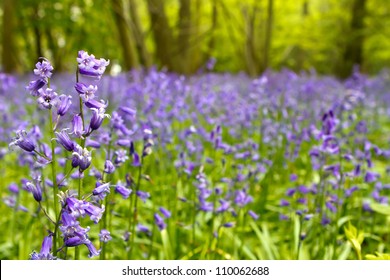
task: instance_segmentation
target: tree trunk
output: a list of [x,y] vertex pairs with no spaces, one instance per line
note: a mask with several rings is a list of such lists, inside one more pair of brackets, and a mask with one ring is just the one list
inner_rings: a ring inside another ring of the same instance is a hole
[[265,71],[269,67],[270,61],[270,51],[272,39],[273,18],[273,0],[268,0],[267,15],[266,27],[265,32],[264,51],[264,55],[263,66],[261,70],[261,72]]
[[211,30],[211,34],[210,39],[208,43],[208,54],[211,58],[211,53],[212,53],[215,47],[215,31],[217,27],[218,21],[218,13],[217,4],[217,0],[213,0],[212,3],[212,17]]
[[172,52],[173,38],[172,31],[169,25],[168,20],[165,13],[164,6],[164,1],[158,0],[147,0],[148,8],[149,13],[151,21],[151,26],[155,43],[156,49],[156,56],[162,67],[166,67],[172,71],[174,64],[172,57]]
[[111,0],[112,6],[112,10],[116,24],[119,37],[119,41],[121,45],[122,49],[124,64],[123,63],[124,70],[128,71],[134,68],[139,68],[139,63],[138,58],[136,52],[136,48],[134,44],[134,40],[132,38],[129,27],[127,23],[123,7],[123,3],[122,0]]
[[355,0],[351,11],[352,15],[350,29],[350,35],[346,44],[344,55],[344,62],[340,68],[340,77],[345,78],[349,76],[352,72],[354,66],[361,66],[363,63],[363,54],[364,32],[364,20],[366,12],[366,0]]
[[136,47],[138,55],[140,59],[141,64],[147,68],[150,68],[152,65],[152,59],[149,52],[148,51],[145,42],[145,38],[142,30],[142,26],[139,17],[137,5],[135,0],[129,0],[129,6],[131,18],[131,25],[136,43]]
[[177,66],[175,67],[177,71],[181,73],[188,74],[190,70],[191,63],[190,62],[190,49],[191,27],[192,27],[191,20],[191,9],[190,0],[180,0],[179,18],[179,22],[178,26],[179,32],[177,39],[177,44],[178,48],[175,52],[176,61],[178,62]]
[[15,33],[15,25],[14,21],[16,17],[15,12],[15,8],[16,0],[3,0],[3,21],[2,25],[3,31],[2,43],[3,47],[2,52],[2,59],[3,71],[8,72],[6,73],[11,73],[16,71],[18,67],[17,58],[17,49],[15,45],[14,35]]

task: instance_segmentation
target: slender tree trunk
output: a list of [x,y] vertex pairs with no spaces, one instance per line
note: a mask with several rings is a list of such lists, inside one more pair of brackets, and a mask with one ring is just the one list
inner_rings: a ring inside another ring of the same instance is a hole
[[179,22],[178,27],[179,31],[177,39],[177,44],[178,48],[175,54],[178,63],[175,67],[177,71],[181,73],[188,74],[191,68],[190,53],[190,46],[191,30],[192,26],[191,21],[191,9],[190,0],[180,0],[179,18]]
[[212,0],[212,17],[211,30],[211,34],[210,39],[208,43],[208,53],[210,57],[211,55],[215,47],[215,31],[217,27],[218,21],[218,13],[217,4],[217,0]]
[[15,8],[16,0],[3,0],[3,18],[2,29],[3,27],[2,34],[2,42],[3,46],[2,51],[2,59],[3,71],[8,72],[6,73],[11,73],[16,71],[18,67],[17,58],[17,48],[16,48],[14,35],[16,30],[15,29],[15,23],[14,21],[16,17],[15,12]]
[[263,66],[261,70],[261,72],[265,71],[269,67],[270,61],[270,52],[272,39],[273,19],[273,0],[268,0],[267,13],[267,17],[265,33],[264,50],[264,55]]
[[139,68],[139,63],[138,58],[136,52],[136,47],[132,38],[129,27],[127,23],[124,11],[123,4],[122,0],[111,0],[112,6],[112,10],[116,24],[117,29],[120,43],[122,48],[123,58],[124,62],[123,67],[127,71],[133,68]]
[[244,7],[242,11],[243,15],[245,19],[246,26],[245,33],[245,58],[247,71],[249,75],[254,76],[257,74],[256,68],[257,64],[257,63],[254,51],[255,48],[254,43],[255,45],[254,38],[254,27],[255,13],[251,8],[248,12],[248,7]]
[[149,14],[151,20],[152,30],[156,48],[156,55],[158,60],[161,64],[161,66],[166,67],[171,70],[173,69],[174,63],[172,56],[172,52],[173,38],[172,31],[169,25],[167,17],[165,13],[164,1],[158,0],[147,0]]
[[354,0],[353,6],[351,11],[352,15],[350,29],[350,35],[347,42],[344,54],[344,63],[343,63],[339,73],[342,78],[348,77],[352,72],[354,66],[361,66],[363,63],[363,54],[364,32],[364,20],[366,13],[366,0]]
[[131,18],[131,25],[134,35],[134,37],[136,41],[136,47],[138,55],[140,59],[141,64],[147,68],[150,68],[152,65],[152,59],[149,52],[148,51],[146,46],[144,34],[143,34],[141,22],[139,18],[137,3],[137,0],[129,0],[129,6]]
[[34,38],[36,54],[36,59],[40,57],[43,57],[42,38],[42,34],[41,29],[39,23],[39,14],[38,16],[39,10],[39,2],[38,2],[34,4],[33,10],[33,14],[31,15],[31,19],[33,27]]

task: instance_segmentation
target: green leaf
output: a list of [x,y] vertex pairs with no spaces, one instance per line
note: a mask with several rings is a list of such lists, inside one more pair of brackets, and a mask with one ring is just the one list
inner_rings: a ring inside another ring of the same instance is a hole
[[390,254],[385,254],[376,252],[376,253],[374,256],[373,254],[369,254],[365,255],[365,258],[368,260],[390,260]]
[[377,203],[372,203],[370,206],[374,212],[375,211],[377,213],[382,214],[388,216],[390,216],[390,206]]

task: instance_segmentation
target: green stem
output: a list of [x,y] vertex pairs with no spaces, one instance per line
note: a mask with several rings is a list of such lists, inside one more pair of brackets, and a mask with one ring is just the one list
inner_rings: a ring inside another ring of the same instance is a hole
[[[78,198],[80,201],[81,197],[81,193],[83,182],[82,178],[82,174],[80,170],[79,172],[79,176],[78,193]],[[79,248],[77,245],[75,248],[75,260],[79,260],[80,258],[80,253]]]
[[296,260],[299,260],[301,246],[302,244],[301,238],[302,230],[302,222],[303,220],[301,216],[299,218],[299,223],[298,238],[298,242],[297,251]]
[[[58,217],[59,210],[58,209],[58,186],[56,176],[56,165],[55,146],[55,142],[52,140],[56,137],[54,137],[53,122],[52,110],[50,108],[49,111],[49,124],[51,148],[52,159],[51,160],[51,169],[53,185],[53,198],[55,217]],[[53,237],[53,248],[54,256],[56,256],[57,252],[57,234],[58,220],[56,220],[56,224],[55,233]]]
[[133,216],[131,226],[131,237],[130,235],[131,241],[130,248],[128,257],[129,257],[130,260],[133,252],[135,236],[135,226],[137,222],[138,212],[137,214],[138,210],[137,206],[138,202],[137,192],[139,191],[140,187],[141,177],[142,173],[143,161],[143,157],[141,157],[141,162],[139,167],[139,171],[136,186],[136,190],[134,194],[133,193],[134,199],[134,207],[132,212]]

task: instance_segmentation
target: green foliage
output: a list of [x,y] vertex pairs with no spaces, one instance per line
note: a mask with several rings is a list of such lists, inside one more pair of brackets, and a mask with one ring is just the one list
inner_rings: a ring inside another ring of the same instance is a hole
[[348,226],[344,227],[344,231],[347,238],[349,240],[353,247],[356,253],[359,260],[363,259],[362,258],[361,253],[361,244],[363,243],[364,239],[364,233],[362,232],[358,232],[358,230],[350,223],[348,223]]
[[369,254],[365,255],[365,258],[368,260],[390,260],[390,254],[378,253],[377,251],[374,256],[374,254]]
[[[217,61],[216,70],[236,72],[244,70],[252,74],[259,73],[267,59],[270,68],[279,69],[287,67],[297,71],[315,69],[320,73],[337,73],[337,69],[343,65],[345,46],[352,37],[350,24],[352,7],[355,0],[318,0],[294,1],[274,0],[271,44],[268,59],[265,44],[269,1],[207,0],[191,1],[191,26],[186,32],[190,37],[189,50],[191,54],[187,59],[186,63],[192,72],[203,66],[210,57],[215,57]],[[122,47],[119,42],[117,27],[113,18],[111,1],[76,0],[46,1],[19,0],[14,2],[16,25],[14,35],[16,46],[14,53],[18,60],[18,68],[29,69],[38,56],[44,56],[53,61],[56,69],[73,71],[68,63],[74,55],[74,49],[83,49],[112,59],[113,64],[124,65]],[[364,23],[363,64],[362,69],[369,73],[375,73],[390,65],[390,41],[389,26],[390,1],[370,0],[367,2]],[[147,1],[135,1],[141,25],[139,30],[154,64],[159,64],[158,58],[154,55],[159,47],[154,40]],[[175,38],[179,35],[180,1],[164,1],[166,15]],[[134,32],[134,23],[131,18],[128,1],[122,0],[130,34]],[[174,55],[179,55],[183,50],[179,49],[177,39],[170,43]],[[133,37],[138,42],[139,38]]]

